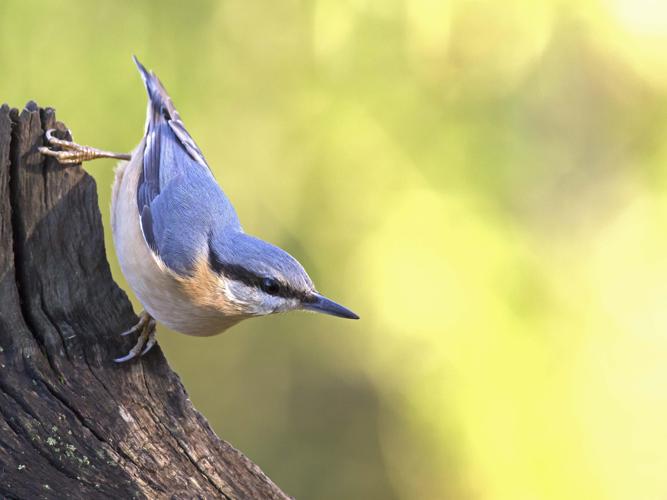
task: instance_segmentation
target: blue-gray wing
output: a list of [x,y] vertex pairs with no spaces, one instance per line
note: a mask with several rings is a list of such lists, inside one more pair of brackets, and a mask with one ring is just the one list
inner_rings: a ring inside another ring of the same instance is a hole
[[145,134],[146,139],[143,155],[143,166],[137,189],[137,201],[144,237],[151,250],[163,260],[168,267],[180,274],[190,274],[202,247],[206,243],[213,224],[240,228],[235,211],[216,182],[200,150],[186,129],[168,94],[156,76],[144,68],[138,60],[134,58],[144,81],[149,98]]

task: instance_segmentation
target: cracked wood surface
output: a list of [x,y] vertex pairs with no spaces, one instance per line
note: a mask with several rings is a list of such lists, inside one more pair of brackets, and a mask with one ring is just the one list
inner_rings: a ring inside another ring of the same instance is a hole
[[66,128],[56,121],[53,109],[41,109],[32,101],[20,112],[5,105],[0,108],[0,498],[288,498],[252,461],[215,435],[204,418],[194,409],[177,375],[172,372],[158,346],[142,359],[117,366],[112,359],[130,348],[135,339],[117,335],[138,321],[125,294],[113,281],[106,258],[95,182],[80,166],[64,167],[38,153],[46,129],[56,127],[60,138],[66,136]]

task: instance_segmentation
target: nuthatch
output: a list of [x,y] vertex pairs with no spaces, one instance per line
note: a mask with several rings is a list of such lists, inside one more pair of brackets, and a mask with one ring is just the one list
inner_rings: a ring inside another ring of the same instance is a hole
[[59,152],[43,146],[40,151],[66,164],[101,158],[123,159],[116,171],[112,197],[111,221],[114,244],[123,274],[145,308],[138,324],[123,334],[140,333],[136,344],[127,355],[114,360],[121,363],[148,352],[155,343],[155,318],[175,331],[197,336],[211,336],[222,332],[243,319],[293,310],[308,310],[351,319],[359,319],[355,313],[319,294],[301,264],[284,250],[244,232],[233,206],[216,181],[201,151],[186,129],[166,90],[153,72],[148,72],[135,57],[149,97],[144,137],[131,154],[114,153],[57,139],[48,130],[47,138],[51,145],[60,147]]

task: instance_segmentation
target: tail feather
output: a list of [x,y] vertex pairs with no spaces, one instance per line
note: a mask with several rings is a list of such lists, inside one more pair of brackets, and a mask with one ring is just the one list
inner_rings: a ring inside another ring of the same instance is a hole
[[148,114],[157,118],[161,115],[168,120],[173,120],[180,121],[180,116],[173,103],[169,95],[157,76],[152,71],[148,71],[137,58],[134,54],[132,57],[140,73],[148,95],[153,112]]
[[152,128],[163,120],[169,125],[171,129],[178,138],[184,148],[193,159],[202,165],[208,167],[201,151],[193,139],[187,131],[169,95],[157,76],[152,71],[148,71],[134,55],[132,57],[142,77],[149,98],[149,102],[145,130],[145,134],[149,134]]

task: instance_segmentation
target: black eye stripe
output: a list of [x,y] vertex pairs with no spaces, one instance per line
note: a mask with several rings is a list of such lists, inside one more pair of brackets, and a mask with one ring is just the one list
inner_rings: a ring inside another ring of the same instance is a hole
[[227,278],[242,282],[250,286],[257,286],[261,278],[255,274],[241,266],[227,263],[220,261],[214,253],[213,251],[209,251],[209,263],[212,269],[218,274],[223,275]]
[[[239,265],[227,263],[219,260],[213,251],[209,249],[209,263],[212,269],[218,274],[223,275],[229,279],[241,282],[249,286],[260,289],[269,294],[286,298],[297,298],[301,300],[307,300],[307,294],[291,288],[285,284],[273,278],[264,276],[260,276],[244,267]],[[268,287],[267,279],[272,282],[272,286]]]

